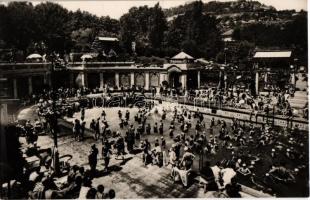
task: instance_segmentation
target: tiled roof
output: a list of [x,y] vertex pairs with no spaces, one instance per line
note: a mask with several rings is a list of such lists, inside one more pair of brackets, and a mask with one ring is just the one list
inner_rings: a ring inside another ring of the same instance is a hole
[[171,58],[174,59],[181,59],[179,60],[184,59],[195,59],[193,57],[189,55],[184,52],[180,52],[180,53],[176,55],[173,57]]

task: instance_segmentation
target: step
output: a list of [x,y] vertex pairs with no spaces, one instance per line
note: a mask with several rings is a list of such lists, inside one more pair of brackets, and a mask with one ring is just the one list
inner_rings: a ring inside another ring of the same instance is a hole
[[290,105],[297,104],[297,105],[301,105],[305,106],[307,102],[308,101],[298,101],[294,100],[296,101],[289,101]]

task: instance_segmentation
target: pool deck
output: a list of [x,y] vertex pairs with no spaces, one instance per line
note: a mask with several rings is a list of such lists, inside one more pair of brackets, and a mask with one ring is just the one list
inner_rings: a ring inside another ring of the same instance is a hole
[[[170,166],[160,168],[152,165],[144,166],[141,158],[142,154],[131,155],[133,154],[126,154],[126,163],[123,163],[119,160],[112,158],[110,162],[111,169],[111,173],[107,174],[102,173],[103,167],[103,160],[98,160],[97,168],[99,172],[98,177],[93,180],[93,186],[97,186],[98,184],[102,184],[107,188],[113,188],[116,192],[116,198],[208,198],[217,197],[221,194],[217,192],[210,192],[204,193],[202,188],[198,186],[200,185],[196,182],[188,188],[184,188],[180,183],[174,183],[170,176]],[[101,149],[101,142],[95,140],[88,134],[86,134],[86,139],[82,142],[75,141],[70,131],[71,129],[64,130],[58,141],[58,148],[60,155],[72,155],[70,162],[71,165],[76,164],[83,166],[87,169],[89,168],[87,158],[91,145],[95,143],[100,151]],[[242,185],[243,192],[241,193],[242,197],[270,197],[270,195]],[[46,136],[39,136],[38,145],[43,149],[49,148],[53,147],[53,141],[50,136],[44,135]],[[24,117],[34,118],[33,111],[34,107],[21,112]],[[92,116],[99,114],[102,109],[97,109],[93,112],[88,112],[86,109],[86,119]],[[107,115],[109,116],[108,121],[113,122],[117,117],[116,111],[112,112],[108,112]],[[26,148],[25,138],[19,138],[22,144],[22,148]],[[112,123],[112,127],[118,127],[118,123]],[[75,113],[75,118],[79,117],[81,113]],[[134,113],[131,111],[131,120],[133,120]],[[63,120],[63,125],[68,124]],[[115,108],[115,110],[121,109],[123,108]]]

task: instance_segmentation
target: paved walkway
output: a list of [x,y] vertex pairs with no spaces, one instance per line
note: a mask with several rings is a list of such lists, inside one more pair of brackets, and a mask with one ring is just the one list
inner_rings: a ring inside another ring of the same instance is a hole
[[[95,187],[100,184],[102,184],[107,188],[113,188],[116,192],[116,198],[163,198],[198,197],[200,198],[213,197],[213,192],[203,193],[203,189],[198,187],[198,184],[194,184],[190,187],[186,189],[180,184],[173,183],[172,179],[170,177],[170,166],[161,168],[152,165],[144,166],[141,158],[141,154],[133,155],[127,155],[125,157],[127,161],[124,165],[121,160],[117,160],[113,157],[110,163],[112,173],[105,175],[102,172],[104,168],[103,164],[103,160],[99,159],[97,167],[99,173],[99,177],[93,180],[93,186]],[[69,154],[73,156],[69,163],[72,165],[77,164],[86,168],[84,169],[89,169],[89,167],[87,159],[90,147],[95,142],[91,137],[82,142],[76,142],[70,135],[59,138],[58,150],[59,149],[60,156]],[[38,146],[44,148],[49,148],[53,146],[53,140],[48,136],[40,136],[38,140]],[[25,148],[25,139],[21,137],[21,142]],[[97,142],[96,142],[98,147],[102,146]]]
[[17,118],[19,120],[29,120],[33,121],[38,118],[37,112],[36,111],[37,107],[36,105],[32,105],[32,106],[27,107],[23,109],[18,113]]
[[[112,171],[110,174],[106,175],[102,174],[104,168],[102,159],[98,161],[98,165],[99,177],[93,180],[93,186],[95,187],[100,184],[102,184],[107,188],[113,188],[116,192],[116,198],[156,198],[197,197],[204,198],[213,196],[213,192],[203,193],[203,189],[198,187],[198,184],[193,184],[190,188],[184,189],[181,184],[175,184],[170,177],[170,168],[166,167],[160,168],[152,165],[144,166],[141,158],[142,154],[132,155],[127,154],[126,157],[127,162],[124,165],[121,160],[117,160],[112,157],[110,164]],[[68,162],[72,165],[76,164],[85,167],[85,169],[89,169],[88,161],[87,159],[92,144],[96,143],[100,153],[101,151],[101,146],[100,142],[95,142],[92,138],[88,138],[82,142],[78,142],[73,139],[71,135],[63,136],[58,139],[58,149],[61,156],[69,154],[73,158]],[[35,106],[22,110],[18,116],[18,119],[23,120],[28,119],[33,120],[37,118],[35,111]],[[49,136],[39,136],[38,142],[38,146],[44,149],[53,147],[53,139]],[[24,149],[26,146],[25,138],[19,138]]]

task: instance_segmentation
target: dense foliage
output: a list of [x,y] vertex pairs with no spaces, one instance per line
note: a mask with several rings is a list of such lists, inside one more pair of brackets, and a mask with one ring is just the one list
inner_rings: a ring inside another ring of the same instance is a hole
[[135,51],[132,47],[132,42],[136,42],[136,53],[140,55],[145,55],[150,56],[153,54],[157,54],[161,49],[163,47],[164,33],[167,28],[166,20],[163,12],[158,3],[154,7],[150,8],[146,6],[140,7],[139,8],[135,7],[131,8],[128,13],[122,16],[120,20],[120,36],[124,47],[127,52],[131,52]]
[[44,53],[56,52],[62,54],[72,51],[86,51],[90,49],[91,44],[94,40],[96,35],[103,34],[106,36],[117,36],[119,31],[119,21],[106,17],[98,17],[87,12],[83,12],[79,10],[75,12],[70,12],[58,4],[49,2],[41,3],[35,6],[30,3],[24,2],[9,2],[8,6],[0,5],[0,48],[11,48],[22,51],[24,55],[35,52]]
[[217,27],[217,22],[215,18],[211,16],[203,14],[203,2],[195,2],[183,15],[179,15],[176,19],[172,21],[167,34],[167,46],[172,47],[178,49],[182,49],[187,52],[190,52],[193,56],[197,57],[201,57],[214,58],[222,47],[220,32]]
[[[140,56],[149,57],[154,56],[163,58],[172,56],[182,50],[196,57],[202,57],[220,62],[228,61],[237,62],[246,60],[256,47],[267,48],[289,48],[294,50],[301,63],[307,63],[307,13],[292,10],[278,11],[274,8],[255,1],[240,0],[240,1],[223,2],[213,1],[206,3],[199,1],[194,2],[170,9],[162,9],[158,3],[153,7],[144,6],[140,7],[133,7],[118,20],[107,17],[99,17],[80,10],[72,12],[55,3],[45,2],[34,6],[30,3],[24,2],[11,2],[6,6],[0,4],[0,49],[14,49],[15,61],[20,53],[24,59],[27,54],[36,52],[41,54],[55,52],[61,55],[72,52],[101,52],[97,36],[116,37],[120,39],[120,47],[117,53],[125,57]],[[226,46],[222,41],[221,34],[228,30],[233,30],[233,38],[236,44],[231,48]]]
[[293,49],[295,53],[300,60],[301,63],[307,63],[307,13],[302,13],[292,18],[292,20],[284,24],[271,24],[257,23],[239,27],[238,25],[234,30],[233,35],[235,40],[242,41],[246,41],[251,43],[259,47],[269,47],[285,49]]

